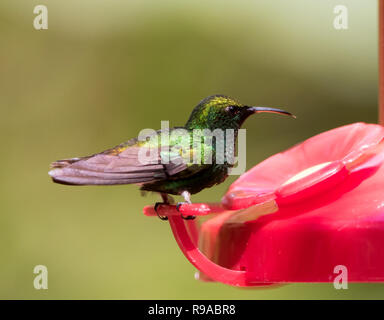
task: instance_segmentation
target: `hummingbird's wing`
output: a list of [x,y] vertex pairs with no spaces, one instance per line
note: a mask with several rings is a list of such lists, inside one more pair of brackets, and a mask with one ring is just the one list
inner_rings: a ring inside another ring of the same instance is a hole
[[[52,169],[49,173],[53,180],[58,183],[73,185],[108,185],[131,184],[142,184],[170,178],[177,176],[184,171],[183,176],[200,170],[198,168],[190,169],[196,166],[189,163],[189,149],[177,140],[171,141],[168,146],[162,146],[158,143],[147,141],[142,142],[137,139],[132,139],[116,147],[91,156],[80,158],[75,158],[57,161],[51,164]],[[170,147],[180,144],[180,148],[171,151]]]

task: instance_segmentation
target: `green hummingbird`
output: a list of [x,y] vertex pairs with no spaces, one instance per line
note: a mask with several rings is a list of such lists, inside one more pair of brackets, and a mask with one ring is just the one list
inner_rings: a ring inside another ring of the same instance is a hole
[[[134,138],[115,147],[93,155],[83,157],[60,160],[52,163],[49,173],[55,183],[70,185],[105,185],[138,184],[141,190],[156,192],[161,195],[163,202],[157,202],[155,206],[156,213],[159,205],[175,203],[170,195],[181,195],[185,201],[177,203],[177,209],[184,203],[191,203],[190,196],[214,185],[222,183],[228,176],[228,170],[232,168],[234,164],[224,157],[222,162],[217,160],[218,148],[218,142],[224,142],[225,149],[235,151],[238,131],[245,120],[251,115],[263,112],[276,113],[296,117],[290,113],[281,109],[243,105],[234,99],[223,95],[213,95],[202,100],[193,110],[184,127],[177,127],[166,130],[159,130],[144,138]],[[232,130],[234,137],[232,145],[227,146],[228,140],[227,135],[215,136],[216,143],[207,143],[205,132],[214,132],[218,130]],[[203,133],[200,147],[194,140],[196,131]],[[198,159],[205,159],[208,155],[212,156],[206,161],[192,161]],[[185,219],[195,218],[190,216],[186,217],[181,216]],[[167,139],[160,139],[164,133]],[[159,216],[163,221],[168,218]]]

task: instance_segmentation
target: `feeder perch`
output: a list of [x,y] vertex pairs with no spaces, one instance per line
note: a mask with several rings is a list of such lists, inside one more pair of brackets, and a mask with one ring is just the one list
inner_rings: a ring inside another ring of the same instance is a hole
[[[375,124],[355,123],[319,134],[283,152],[270,157],[247,172],[232,184],[220,203],[183,205],[180,209],[183,215],[212,216],[198,228],[195,220],[183,220],[174,206],[160,206],[159,214],[168,216],[171,228],[179,247],[187,258],[200,272],[200,280],[216,281],[235,286],[254,286],[300,282],[332,282],[335,276],[334,269],[340,264],[348,268],[348,282],[384,282],[384,165],[384,127]],[[156,215],[152,206],[144,209],[146,215]]]

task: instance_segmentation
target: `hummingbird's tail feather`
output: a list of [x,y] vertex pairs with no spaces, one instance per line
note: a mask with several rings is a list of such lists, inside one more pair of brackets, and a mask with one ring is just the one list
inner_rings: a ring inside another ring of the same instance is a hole
[[65,168],[61,168],[53,169],[48,173],[52,178],[54,182],[62,184],[71,185],[111,185],[143,183],[153,181],[154,179],[152,173],[143,174],[117,173],[107,173],[84,170],[76,169],[69,167]]
[[80,158],[76,158],[61,160],[52,163],[49,173],[54,182],[62,184],[73,185],[109,185],[132,184],[141,184],[164,179],[185,169],[185,164],[179,165],[171,163],[167,164],[161,164],[159,160],[143,164],[139,160],[137,154],[138,150],[133,148],[121,154],[107,153],[102,153],[91,156]]
[[[143,151],[142,146],[137,142],[136,138],[131,140],[114,148],[106,150],[100,153],[85,157],[60,160],[53,162],[49,174],[54,182],[62,184],[73,185],[109,185],[132,184],[144,184],[165,179],[171,176],[173,176],[186,169],[187,166],[180,157],[172,160],[182,160],[180,161],[168,161],[164,164],[161,157],[162,148],[155,147],[155,150],[150,150],[150,156],[143,159],[142,155]],[[148,150],[144,149],[145,156]]]
[[111,156],[99,154],[91,157],[67,159],[54,162],[51,166],[52,170],[49,171],[49,174],[56,183],[71,185],[111,185],[143,183],[166,177],[156,174],[156,170],[164,167],[162,165],[132,166],[125,166],[119,165],[119,158],[115,156]]
[[76,158],[66,159],[58,160],[52,163],[51,162],[50,168],[52,169],[63,168],[68,166],[78,161],[83,160],[90,157],[84,157],[82,158]]

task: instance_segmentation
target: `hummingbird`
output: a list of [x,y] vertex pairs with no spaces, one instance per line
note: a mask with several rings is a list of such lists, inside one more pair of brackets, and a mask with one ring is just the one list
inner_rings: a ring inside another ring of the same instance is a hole
[[[267,107],[243,105],[236,100],[224,95],[212,95],[199,102],[192,112],[185,126],[168,129],[168,137],[166,141],[151,137],[145,139],[133,138],[110,149],[89,156],[59,160],[52,163],[49,174],[54,182],[67,185],[107,185],[138,184],[143,192],[156,192],[161,195],[162,201],[155,204],[155,210],[161,220],[167,220],[167,217],[160,216],[157,209],[161,205],[167,205],[175,203],[171,195],[181,195],[185,201],[177,203],[177,210],[184,203],[191,203],[191,195],[223,182],[229,175],[228,171],[233,167],[233,163],[227,159],[218,162],[215,156],[217,151],[216,144],[201,142],[203,147],[198,148],[192,143],[194,130],[223,130],[232,129],[235,137],[234,142],[236,148],[237,133],[246,119],[251,115],[265,112],[281,114],[296,118],[293,114],[280,109]],[[212,155],[211,161],[203,162],[190,161],[196,156],[204,156],[204,152]],[[150,161],[143,161],[143,155],[149,152],[153,155]],[[155,132],[157,136],[164,134],[163,129]],[[183,219],[195,219],[194,215],[185,217],[181,215]],[[179,131],[183,130],[184,134],[180,136]]]

